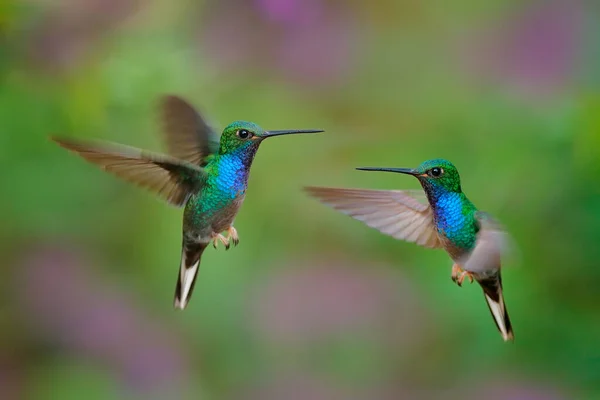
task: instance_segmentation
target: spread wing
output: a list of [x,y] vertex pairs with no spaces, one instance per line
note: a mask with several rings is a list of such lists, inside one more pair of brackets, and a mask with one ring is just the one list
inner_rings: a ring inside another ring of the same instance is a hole
[[74,152],[88,161],[99,166],[104,170],[112,173],[127,181],[149,189],[160,196],[171,204],[179,207],[185,204],[190,194],[200,189],[204,180],[205,171],[199,167],[185,161],[166,156],[155,154],[126,146],[62,138],[53,138],[53,140],[66,149]]
[[185,100],[177,96],[169,95],[163,97],[160,104],[163,134],[168,149],[168,153],[174,157],[187,161],[195,165],[205,166],[210,155],[218,152],[219,146],[219,137],[212,128],[194,107]]
[[433,214],[430,206],[420,202],[407,192],[397,191],[350,189],[316,187],[307,187],[306,189],[309,194],[317,198],[322,202],[354,218],[363,222],[367,225],[397,239],[415,243],[425,247],[434,248],[442,247],[433,223]]
[[510,243],[510,239],[503,227],[488,214],[478,210],[474,215],[476,224],[479,228],[475,246],[471,253],[466,257],[468,257],[462,264],[462,268],[467,271],[485,275],[490,274],[498,270],[501,266],[501,256],[508,250]]

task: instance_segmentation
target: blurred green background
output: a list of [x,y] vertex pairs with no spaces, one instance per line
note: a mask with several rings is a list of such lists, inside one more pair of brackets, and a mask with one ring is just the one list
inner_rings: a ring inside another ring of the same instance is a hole
[[[301,399],[305,400],[412,399],[600,399],[600,78],[600,23],[597,1],[460,1],[220,0],[170,2],[137,0],[1,0],[0,7],[0,230],[3,271],[0,283],[0,399]],[[192,300],[186,312],[174,312],[172,300],[180,254],[181,211],[69,154],[48,140],[50,134],[103,139],[160,151],[156,107],[158,96],[171,92],[187,98],[222,127],[234,119],[251,119],[267,129],[324,128],[326,134],[275,139],[262,146],[253,167],[247,199],[236,221],[242,245],[227,252],[207,250]],[[357,172],[355,166],[411,167],[436,156],[452,160],[461,172],[464,190],[475,204],[499,218],[513,235],[520,251],[504,269],[505,297],[517,337],[513,345],[501,342],[478,286],[457,287],[450,280],[451,260],[441,251],[430,251],[389,238],[316,202],[301,191],[303,185],[417,189],[419,183],[410,177]]]

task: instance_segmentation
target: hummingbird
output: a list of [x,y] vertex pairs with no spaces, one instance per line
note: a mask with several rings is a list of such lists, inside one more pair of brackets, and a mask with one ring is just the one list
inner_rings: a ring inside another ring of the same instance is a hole
[[432,159],[424,162],[416,168],[390,168],[362,167],[357,170],[391,172],[411,175],[417,178],[425,193],[428,204],[421,202],[413,191],[348,189],[323,187],[305,187],[308,193],[322,202],[346,214],[387,235],[428,248],[443,248],[453,260],[451,278],[460,287],[466,277],[472,283],[475,279],[482,288],[488,306],[504,341],[514,340],[514,335],[503,297],[503,289],[501,275],[501,254],[508,242],[506,233],[497,221],[487,213],[478,210],[462,191],[459,173],[457,169],[451,162],[444,159]]
[[148,189],[173,206],[184,207],[183,216],[182,249],[180,267],[175,291],[174,308],[184,310],[191,298],[202,254],[211,242],[215,248],[221,242],[228,250],[231,242],[236,247],[240,239],[234,225],[234,220],[245,198],[251,166],[260,145],[265,139],[283,135],[317,133],[324,131],[316,129],[296,130],[265,130],[253,122],[235,121],[224,128],[219,138],[217,132],[190,103],[178,96],[168,95],[161,98],[160,105],[163,137],[169,156],[109,142],[99,142],[67,138],[51,137],[59,145],[107,171],[129,182]]

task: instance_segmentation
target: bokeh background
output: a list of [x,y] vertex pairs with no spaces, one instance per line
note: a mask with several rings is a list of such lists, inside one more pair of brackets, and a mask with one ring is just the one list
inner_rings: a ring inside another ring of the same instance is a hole
[[[202,2],[127,0],[1,0],[0,7],[0,247],[2,270],[0,282],[0,399],[214,399],[218,400],[507,399],[599,399],[600,393],[600,35],[599,3],[591,0],[511,1],[206,0]],[[242,243],[235,250],[206,251],[192,302],[186,312],[174,312],[172,300],[180,254],[181,211],[71,155],[48,140],[50,133],[108,140],[161,151],[155,102],[165,92],[187,97],[221,127],[235,119],[253,120],[268,129],[324,128],[327,134],[276,139],[264,143],[253,166],[247,199],[236,222]],[[515,344],[503,344],[476,284],[459,288],[449,280],[451,262],[446,254],[395,241],[308,198],[300,188],[307,184],[373,188],[419,188],[412,177],[354,171],[356,165],[411,167],[436,156],[451,159],[461,171],[465,191],[475,204],[498,217],[512,233],[520,251],[504,269],[505,296],[516,334]]]

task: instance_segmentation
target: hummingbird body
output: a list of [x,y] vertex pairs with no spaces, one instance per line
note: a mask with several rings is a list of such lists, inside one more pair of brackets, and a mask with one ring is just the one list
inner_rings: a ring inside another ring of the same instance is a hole
[[225,230],[232,224],[235,217],[244,200],[248,182],[251,165],[257,150],[257,146],[247,146],[228,152],[224,149],[224,154],[214,155],[208,162],[205,168],[206,176],[201,190],[191,195],[185,206],[183,223],[184,231],[196,236],[205,238],[215,232],[221,232]]
[[[240,242],[233,222],[245,197],[251,165],[261,142],[268,137],[290,134],[323,132],[318,130],[265,131],[253,122],[236,121],[227,126],[219,138],[198,112],[187,101],[175,96],[166,96],[162,103],[164,132],[170,156],[162,155],[123,146],[111,146],[95,144],[73,139],[55,139],[60,145],[128,181],[145,187],[157,193],[171,204],[179,207],[185,206],[183,217],[182,252],[179,275],[176,288],[174,306],[184,310],[192,294],[202,254],[211,241],[216,249],[218,241],[228,249],[232,240],[235,246]],[[221,235],[225,231],[229,233],[227,237]]]
[[452,163],[443,159],[433,159],[425,162],[415,169],[397,168],[357,168],[361,170],[395,172],[413,175],[419,180],[427,197],[428,205],[422,204],[408,192],[371,190],[308,187],[308,192],[322,201],[382,232],[396,238],[431,248],[443,248],[454,262],[452,269],[452,279],[461,287],[464,278],[475,279],[483,289],[486,301],[496,324],[504,340],[513,340],[514,336],[511,324],[504,302],[502,290],[500,253],[505,245],[505,234],[494,220],[487,214],[478,210],[462,191],[458,171]]
[[216,246],[216,238],[229,248],[229,242],[218,233],[228,230],[236,233],[231,236],[237,246],[237,233],[233,227],[233,222],[244,200],[249,176],[250,167],[256,152],[252,147],[237,149],[231,152],[215,155],[209,160],[205,168],[206,176],[201,190],[190,195],[185,207],[183,216],[182,253],[179,278],[176,286],[175,307],[183,309],[186,305],[182,299],[189,299],[193,290],[201,256],[212,240]]
[[190,239],[203,240],[207,238],[210,240],[213,232],[222,232],[232,225],[235,217],[245,198],[244,194],[232,196],[227,191],[221,190],[217,187],[207,183],[207,188],[198,193],[191,195],[184,210],[183,219],[183,225],[184,235]]

